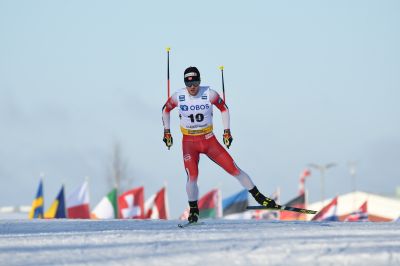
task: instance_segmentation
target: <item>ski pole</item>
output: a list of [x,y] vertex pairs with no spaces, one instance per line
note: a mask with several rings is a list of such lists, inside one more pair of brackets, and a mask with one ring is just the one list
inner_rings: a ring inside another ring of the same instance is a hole
[[168,47],[166,48],[167,54],[167,95],[169,100],[170,94],[170,76],[169,63],[169,59],[170,49],[172,48]]
[[225,98],[225,94],[224,81],[224,76],[223,74],[224,66],[221,66],[219,67],[221,71],[222,81],[223,98],[224,102],[226,102]]

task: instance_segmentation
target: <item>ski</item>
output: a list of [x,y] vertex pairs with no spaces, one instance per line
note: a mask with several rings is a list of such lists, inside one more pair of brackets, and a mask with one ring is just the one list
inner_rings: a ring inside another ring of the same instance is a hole
[[191,227],[192,226],[203,225],[206,223],[202,222],[195,222],[189,223],[191,222],[185,222],[187,223],[178,224],[178,227],[181,228]]
[[317,211],[301,208],[294,207],[288,206],[279,206],[278,208],[274,208],[263,206],[249,206],[245,209],[254,210],[269,210],[286,211],[290,211],[302,213],[307,214],[316,214],[317,212]]

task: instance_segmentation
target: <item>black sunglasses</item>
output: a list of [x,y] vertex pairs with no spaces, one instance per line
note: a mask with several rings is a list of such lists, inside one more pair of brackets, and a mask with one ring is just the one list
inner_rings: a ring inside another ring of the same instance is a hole
[[194,87],[196,87],[200,85],[200,81],[185,81],[185,85],[188,87],[196,86]]

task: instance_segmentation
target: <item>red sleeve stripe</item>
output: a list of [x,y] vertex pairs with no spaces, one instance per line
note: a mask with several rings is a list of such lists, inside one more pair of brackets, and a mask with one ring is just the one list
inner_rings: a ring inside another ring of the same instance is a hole
[[222,98],[218,95],[211,103],[215,105],[221,112],[227,111],[228,109],[227,105],[225,103]]
[[163,112],[167,112],[168,113],[172,110],[177,106],[176,102],[174,101],[172,97],[170,97],[164,105],[162,109]]

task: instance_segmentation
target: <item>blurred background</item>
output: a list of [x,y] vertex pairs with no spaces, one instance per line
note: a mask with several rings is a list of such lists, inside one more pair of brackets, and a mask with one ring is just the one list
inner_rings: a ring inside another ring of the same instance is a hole
[[[219,65],[224,65],[226,98],[231,114],[231,129],[234,140],[229,151],[239,166],[250,175],[261,191],[268,195],[280,188],[282,202],[289,200],[297,194],[299,175],[306,168],[312,170],[306,186],[310,202],[330,197],[355,190],[360,190],[395,197],[400,178],[400,41],[399,1],[231,1],[206,1],[196,2],[167,1],[13,1],[1,0],[0,8],[0,206],[30,205],[35,195],[39,181],[43,177],[46,206],[53,200],[63,183],[67,190],[79,186],[86,178],[89,183],[91,204],[95,205],[115,184],[116,168],[119,172],[121,190],[144,185],[146,197],[167,184],[171,217],[178,217],[187,205],[185,185],[186,175],[183,165],[177,109],[171,113],[171,126],[175,144],[169,151],[162,141],[161,109],[167,98],[167,54],[165,48],[170,47],[171,92],[183,87],[183,70],[189,66],[198,66],[202,76],[202,83],[222,93]],[[242,189],[238,182],[206,157],[202,157],[200,163],[200,195],[217,186],[226,197]],[[214,109],[215,133],[220,141],[223,131],[220,112]],[[330,163],[335,164],[324,172],[324,187],[321,193],[321,174],[315,165],[323,166]]]

